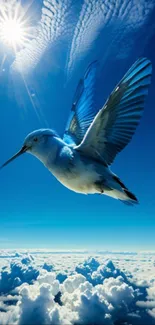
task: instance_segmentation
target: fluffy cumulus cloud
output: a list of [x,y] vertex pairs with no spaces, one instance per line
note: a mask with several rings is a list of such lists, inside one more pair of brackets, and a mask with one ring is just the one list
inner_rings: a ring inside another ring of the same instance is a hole
[[155,298],[154,267],[154,255],[148,254],[131,254],[127,253],[121,254],[101,253],[91,256],[81,253],[64,254],[60,253],[54,254],[47,252],[6,252],[2,251],[0,255],[1,259],[0,280],[0,324],[5,325],[31,325],[35,324],[46,325],[127,325],[131,324],[138,325],[155,324]]
[[39,272],[35,267],[34,265],[30,265],[29,258],[25,258],[25,257],[20,260],[22,261],[11,261],[9,267],[6,266],[2,267],[1,273],[0,276],[0,293],[3,294],[8,293],[12,290],[18,286],[19,286],[24,282],[30,283],[35,280],[39,274]]

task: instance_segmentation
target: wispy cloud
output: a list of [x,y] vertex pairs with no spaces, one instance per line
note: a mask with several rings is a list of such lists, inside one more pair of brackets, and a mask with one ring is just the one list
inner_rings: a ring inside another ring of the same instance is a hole
[[[130,36],[132,32],[136,33],[145,23],[151,12],[154,5],[154,1],[145,2],[145,0],[135,1],[137,0],[130,1],[126,0],[122,2],[121,0],[114,1],[110,0],[106,1],[100,0],[99,1],[91,0],[90,1],[84,0],[84,1],[74,33],[72,41],[68,63],[68,72],[70,72],[74,66],[75,62],[79,59],[83,58],[85,54],[92,50],[92,44],[102,31],[102,42],[101,40],[102,55],[105,60],[109,53],[113,55],[117,48],[117,53],[116,53],[119,57],[126,56],[131,48],[134,40]],[[96,48],[96,53],[100,52]]]
[[[69,51],[67,62],[67,72],[70,74],[78,60],[83,59],[86,54],[92,53],[93,49],[93,45],[96,40],[99,40],[95,52],[95,56],[102,56],[102,60],[106,60],[109,56],[114,56],[120,58],[126,57],[129,53],[140,32],[142,31],[150,16],[155,5],[153,0],[148,1],[142,0],[139,1],[135,0],[131,1],[127,0],[123,1],[119,0],[115,1],[109,0],[105,1],[101,0],[84,0],[80,5],[76,6],[76,19],[74,14],[76,1],[72,0],[44,0],[40,20],[35,28],[35,33],[32,39],[27,43],[23,49],[18,52],[12,66],[12,70],[18,70],[26,74],[30,72],[35,68],[42,58],[47,50],[51,50],[52,47],[57,45],[59,40],[66,39],[66,52]],[[145,42],[149,39],[143,39],[143,46],[145,46]],[[148,30],[148,37],[152,34]],[[155,26],[148,27],[153,29]]]
[[66,33],[67,25],[67,17],[68,17],[71,4],[71,0],[63,0],[65,1],[57,0],[59,1],[53,0],[44,0],[43,3],[41,19],[38,24],[36,31],[36,37],[31,41],[29,43],[26,47],[17,53],[16,58],[12,65],[12,69],[18,70],[24,73],[27,73],[35,68],[44,54],[48,47],[53,45],[58,40],[60,36],[64,35]]

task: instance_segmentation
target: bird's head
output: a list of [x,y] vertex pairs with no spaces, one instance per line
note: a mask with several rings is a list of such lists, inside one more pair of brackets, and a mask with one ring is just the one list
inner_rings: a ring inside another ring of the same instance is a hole
[[24,141],[23,145],[19,151],[3,164],[0,168],[2,168],[4,167],[16,158],[25,153],[26,152],[36,155],[40,153],[39,152],[43,151],[48,143],[49,139],[51,140],[52,138],[57,137],[57,135],[53,130],[49,129],[41,129],[34,131],[27,135],[27,136]]
[[27,135],[27,136],[24,141],[22,149],[33,154],[34,154],[42,149],[44,149],[46,144],[48,143],[49,139],[52,139],[53,137],[57,137],[56,133],[53,130],[49,129],[40,129],[35,131],[34,131]]

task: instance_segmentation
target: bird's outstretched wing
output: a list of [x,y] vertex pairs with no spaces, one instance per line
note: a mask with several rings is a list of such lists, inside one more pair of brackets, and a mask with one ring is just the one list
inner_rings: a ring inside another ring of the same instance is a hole
[[67,125],[64,135],[63,139],[66,143],[71,144],[77,145],[80,144],[88,128],[92,122],[97,112],[95,111],[94,106],[94,92],[96,77],[97,65],[98,65],[97,61],[93,61],[89,66],[85,73],[84,78],[80,80],[78,85],[74,96],[73,101],[71,112]]
[[143,111],[145,99],[148,92],[148,88],[151,81],[152,66],[150,61],[145,58],[140,58],[131,67],[109,97],[104,106],[97,114],[88,129],[80,145],[75,147],[86,155],[90,156],[109,165],[112,163],[117,153],[121,151],[129,142],[133,135],[141,117]]

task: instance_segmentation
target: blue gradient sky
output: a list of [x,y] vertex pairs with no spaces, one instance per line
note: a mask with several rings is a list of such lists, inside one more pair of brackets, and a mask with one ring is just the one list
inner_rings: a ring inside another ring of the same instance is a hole
[[[155,195],[154,191],[155,175],[155,152],[154,148],[155,130],[155,73],[153,72],[152,84],[150,88],[145,109],[144,115],[132,141],[117,157],[111,168],[122,180],[131,191],[138,197],[140,204],[135,207],[128,207],[117,201],[106,196],[94,195],[85,196],[71,192],[60,184],[39,161],[27,153],[2,170],[0,174],[0,248],[35,248],[70,249],[137,250],[155,250]],[[124,54],[118,55],[124,45],[123,41],[118,42],[115,52],[109,47],[108,57],[104,58],[104,43],[108,35],[103,28],[96,41],[88,51],[75,62],[75,67],[68,78],[66,71],[66,62],[68,54],[68,40],[61,42],[55,47],[47,50],[35,70],[26,80],[29,91],[29,97],[21,76],[11,76],[9,68],[12,61],[11,53],[5,64],[5,70],[0,73],[0,145],[1,151],[0,160],[1,164],[19,149],[26,135],[33,130],[43,127],[50,126],[62,135],[70,110],[73,96],[78,80],[84,73],[86,67],[93,59],[98,59],[100,64],[99,73],[96,88],[96,105],[100,107],[119,80],[135,60],[140,56],[147,56],[152,62],[154,72],[155,62],[155,38],[153,22],[155,14],[153,10],[145,26],[138,33],[130,32],[127,36],[127,44],[132,40],[132,46],[129,52],[124,48]],[[107,33],[112,33],[112,28],[118,29],[114,24]],[[6,49],[1,48],[1,60]],[[79,15],[75,7],[73,15]],[[34,109],[35,106],[40,118],[39,119]],[[34,1],[34,14],[36,14]]]

